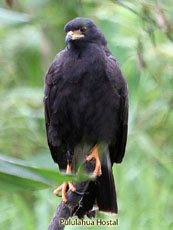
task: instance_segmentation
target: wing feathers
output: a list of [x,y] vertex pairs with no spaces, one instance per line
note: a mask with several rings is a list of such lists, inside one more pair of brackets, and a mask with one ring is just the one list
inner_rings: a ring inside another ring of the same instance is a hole
[[[107,56],[108,54],[107,61],[107,67],[106,72],[109,79],[114,89],[119,92],[120,100],[120,107],[119,114],[120,112],[119,121],[119,129],[117,133],[115,135],[109,147],[112,164],[115,162],[116,163],[120,163],[123,159],[125,152],[126,143],[127,139],[128,123],[128,91],[127,84],[120,69],[119,65],[115,58],[112,54],[107,52]],[[115,100],[117,99],[116,97]]]

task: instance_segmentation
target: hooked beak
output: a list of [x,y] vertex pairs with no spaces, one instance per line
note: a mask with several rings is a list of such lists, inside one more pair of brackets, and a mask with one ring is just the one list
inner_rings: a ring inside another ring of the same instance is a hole
[[70,31],[67,33],[65,41],[66,41],[66,45],[70,40],[76,40],[81,38],[84,37],[84,34],[80,34],[82,33],[78,30],[74,31]]

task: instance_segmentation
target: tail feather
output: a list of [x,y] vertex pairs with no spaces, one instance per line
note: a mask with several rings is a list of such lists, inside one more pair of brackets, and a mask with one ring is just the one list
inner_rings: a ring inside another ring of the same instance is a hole
[[118,212],[117,202],[116,193],[113,175],[112,173],[112,169],[107,166],[109,165],[103,164],[102,165],[102,175],[99,177],[97,177],[96,181],[91,181],[89,184],[84,196],[83,197],[79,208],[75,211],[75,216],[76,214],[79,218],[83,218],[85,214],[86,215],[90,216],[90,212],[92,209],[94,205],[98,206],[99,211],[106,212],[109,214],[117,214]]
[[104,212],[113,213],[118,213],[117,201],[114,180],[112,172],[112,169],[104,165],[102,165],[102,175],[97,179],[96,188],[96,200],[99,210]]

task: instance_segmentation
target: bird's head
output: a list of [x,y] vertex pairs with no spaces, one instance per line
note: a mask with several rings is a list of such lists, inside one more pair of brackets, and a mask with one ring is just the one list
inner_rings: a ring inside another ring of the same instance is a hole
[[66,33],[66,37],[65,42],[66,40],[67,47],[71,44],[79,46],[83,46],[85,44],[93,42],[102,44],[102,45],[106,44],[106,40],[103,34],[99,28],[98,28],[94,22],[87,18],[81,18],[79,17],[72,20],[65,25],[64,29]]

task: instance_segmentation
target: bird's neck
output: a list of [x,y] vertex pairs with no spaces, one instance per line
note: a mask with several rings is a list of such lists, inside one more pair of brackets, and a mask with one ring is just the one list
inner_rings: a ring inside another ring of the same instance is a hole
[[84,45],[81,45],[73,43],[69,43],[67,46],[68,51],[74,55],[77,56],[75,55],[80,56],[87,48],[87,46],[83,44]]
[[101,49],[102,51],[102,46],[99,45],[94,43],[76,44],[72,43],[67,46],[68,53],[69,52],[75,59],[75,57],[77,58],[86,57],[87,55],[87,58],[91,56],[90,55],[92,56],[97,53],[98,49],[100,50]]

